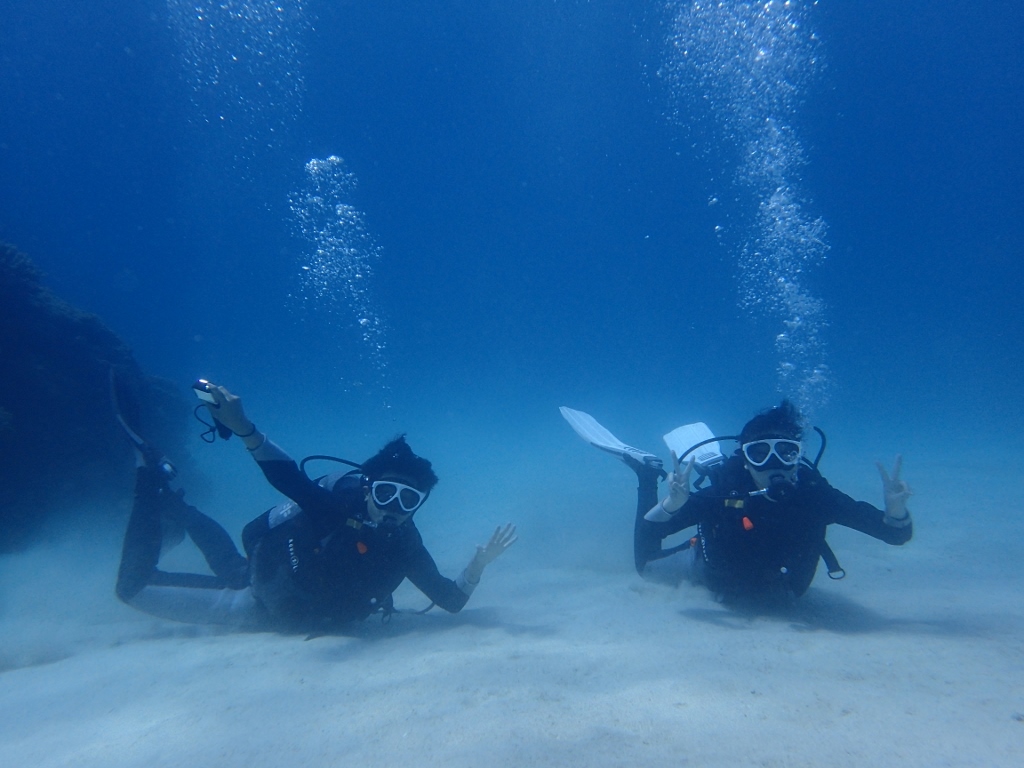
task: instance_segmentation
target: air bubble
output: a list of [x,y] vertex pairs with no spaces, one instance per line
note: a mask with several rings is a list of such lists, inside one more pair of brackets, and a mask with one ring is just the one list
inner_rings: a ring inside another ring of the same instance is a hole
[[301,64],[304,58],[304,38],[310,27],[303,0],[269,2],[265,0],[221,0],[214,2],[191,0],[167,0],[169,22],[178,41],[182,66],[200,122],[215,121],[237,127],[244,135],[231,137],[242,144],[242,156],[255,154],[257,148],[276,145],[282,128],[291,124],[300,112],[305,91]]
[[289,196],[290,208],[302,236],[310,245],[312,253],[307,258],[309,263],[301,267],[304,301],[311,309],[336,325],[354,324],[368,356],[381,379],[385,372],[385,326],[372,298],[372,279],[381,251],[366,227],[364,214],[349,202],[357,186],[356,176],[347,170],[341,157],[332,155],[324,159],[312,159],[304,165],[306,177],[303,186]]
[[768,315],[781,326],[774,339],[779,354],[777,387],[807,412],[825,404],[829,377],[822,337],[827,324],[824,304],[803,284],[807,268],[822,262],[828,250],[825,221],[808,213],[808,200],[797,190],[804,161],[803,148],[792,126],[802,94],[820,66],[818,35],[806,31],[812,1],[769,1],[756,4],[741,2],[672,2],[675,14],[669,40],[672,57],[658,70],[671,86],[676,103],[673,110],[685,131],[688,127],[681,116],[690,116],[694,107],[706,109],[718,125],[721,142],[735,145],[737,161],[735,179],[740,198],[757,200],[737,248],[740,302],[749,312]]

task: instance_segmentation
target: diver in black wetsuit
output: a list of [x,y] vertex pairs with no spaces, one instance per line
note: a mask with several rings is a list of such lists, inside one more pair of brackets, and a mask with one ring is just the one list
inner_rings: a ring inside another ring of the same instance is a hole
[[[792,404],[785,400],[780,406],[761,413],[746,424],[739,438],[740,448],[717,469],[710,486],[690,493],[691,460],[683,467],[673,452],[673,470],[667,477],[669,495],[659,503],[657,482],[664,474],[658,461],[641,461],[627,455],[623,459],[637,472],[639,480],[634,543],[635,566],[641,575],[657,577],[661,558],[680,559],[691,579],[703,584],[722,599],[740,598],[753,599],[800,597],[813,581],[819,559],[825,557],[831,576],[841,578],[842,572],[825,541],[827,525],[836,524],[852,528],[895,546],[911,540],[913,525],[905,503],[911,494],[907,484],[900,479],[901,457],[897,457],[892,476],[879,464],[885,499],[885,511],[835,490],[813,466],[802,461],[801,416]],[[679,548],[662,550],[662,539],[693,526],[697,529],[688,543]]]
[[[438,480],[429,461],[414,454],[403,437],[396,438],[352,473],[339,472],[316,481],[310,480],[290,457],[258,431],[243,411],[241,400],[222,387],[211,385],[209,409],[216,421],[240,437],[272,485],[290,499],[259,516],[245,527],[242,537],[247,557],[241,556],[223,527],[184,502],[182,493],[169,489],[174,469],[120,419],[138,454],[135,500],[125,537],[116,590],[119,599],[148,613],[187,622],[232,624],[240,627],[325,632],[340,624],[393,610],[391,593],[407,578],[442,609],[457,613],[467,603],[485,567],[516,541],[514,526],[499,528],[454,581],[441,576],[412,519]],[[157,569],[163,543],[174,530],[186,532],[205,557],[213,574],[175,574]]]
[[[914,531],[905,505],[911,490],[900,478],[901,457],[897,457],[892,477],[880,463],[886,511],[852,499],[827,483],[816,468],[824,448],[824,434],[818,456],[813,462],[805,458],[800,413],[785,399],[780,406],[755,416],[737,437],[715,438],[705,424],[689,424],[666,435],[666,441],[689,460],[684,467],[673,450],[673,472],[667,475],[659,458],[624,443],[585,412],[560,407],[562,416],[585,441],[632,467],[639,479],[633,549],[637,571],[645,578],[678,583],[684,577],[708,586],[720,599],[752,598],[756,601],[780,597],[786,600],[803,595],[812,583],[819,559],[825,560],[830,578],[843,579],[844,571],[824,539],[827,525],[845,525],[884,542],[899,545],[908,542]],[[697,530],[686,544],[663,549],[664,539],[695,525]],[[738,440],[740,448],[728,460],[718,451],[718,439]],[[657,501],[657,482],[664,477],[668,480],[669,494],[664,501]],[[696,459],[699,477],[691,494],[690,475]],[[710,477],[710,487],[699,487]]]

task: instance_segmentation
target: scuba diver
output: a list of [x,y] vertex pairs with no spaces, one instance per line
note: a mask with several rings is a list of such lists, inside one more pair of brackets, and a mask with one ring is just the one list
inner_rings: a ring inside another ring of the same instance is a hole
[[[634,545],[635,568],[642,577],[677,583],[684,577],[709,588],[720,601],[789,601],[804,594],[814,578],[819,559],[823,559],[833,580],[846,575],[825,539],[828,525],[836,524],[851,528],[890,544],[901,545],[912,539],[912,522],[906,503],[912,491],[900,477],[902,459],[898,455],[891,475],[882,464],[877,464],[883,485],[885,511],[834,489],[816,468],[826,445],[823,433],[816,428],[822,446],[813,462],[806,457],[801,414],[785,399],[780,406],[763,411],[747,422],[739,436],[716,438],[704,424],[686,425],[664,436],[672,452],[672,471],[666,474],[658,457],[624,444],[587,414],[562,407],[562,414],[578,433],[591,444],[618,457],[638,474],[638,482]],[[662,548],[663,539],[696,525],[696,532],[680,546]],[[718,440],[736,440],[740,447],[727,459],[718,448]],[[664,478],[669,493],[659,501],[658,481]],[[699,478],[690,483],[695,467]]]
[[[137,475],[133,507],[125,535],[115,592],[122,601],[147,613],[183,622],[227,624],[242,628],[321,633],[380,612],[386,620],[395,611],[392,594],[406,578],[437,605],[454,614],[462,609],[478,584],[483,570],[517,540],[514,526],[499,527],[454,581],[441,575],[412,519],[438,481],[429,461],[414,454],[403,435],[394,439],[351,472],[336,472],[315,481],[247,418],[241,399],[224,388],[201,380],[193,386],[206,408],[215,420],[210,427],[225,438],[238,435],[271,484],[289,499],[249,522],[241,535],[246,556],[241,555],[222,526],[184,501],[183,492],[170,489],[175,467],[131,428],[120,412],[116,381],[111,378],[116,417],[136,452]],[[203,555],[213,574],[171,573],[157,569],[164,544],[177,544],[186,532]]]

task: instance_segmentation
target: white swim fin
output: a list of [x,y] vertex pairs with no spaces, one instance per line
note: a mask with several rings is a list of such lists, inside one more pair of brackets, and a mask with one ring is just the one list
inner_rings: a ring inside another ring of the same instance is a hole
[[629,465],[628,459],[660,469],[663,462],[655,455],[627,445],[617,438],[587,413],[563,406],[559,409],[562,415],[578,435],[593,446],[612,454]]
[[[664,443],[679,457],[680,463],[685,464],[692,457],[698,470],[703,471],[725,460],[718,441],[714,439],[714,434],[703,421],[679,427],[663,436]],[[701,442],[705,443],[693,449]]]

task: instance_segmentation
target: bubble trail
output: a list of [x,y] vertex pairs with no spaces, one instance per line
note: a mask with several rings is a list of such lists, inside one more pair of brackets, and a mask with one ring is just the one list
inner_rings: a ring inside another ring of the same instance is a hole
[[276,147],[283,139],[284,129],[292,124],[301,111],[305,88],[302,66],[304,58],[303,38],[311,26],[302,0],[221,0],[217,2],[198,0],[167,0],[169,23],[178,42],[183,70],[200,123],[223,128],[238,145],[238,159],[246,159],[268,148]]
[[386,325],[375,305],[372,288],[375,264],[381,256],[381,250],[366,227],[364,214],[349,202],[356,188],[356,176],[347,170],[342,158],[333,155],[323,159],[313,159],[306,163],[304,185],[289,196],[289,205],[301,235],[310,247],[302,266],[302,301],[313,311],[327,318],[329,322],[355,328],[378,377],[383,379],[386,369]]
[[768,316],[777,324],[774,338],[778,390],[793,399],[806,414],[826,404],[830,382],[824,335],[827,325],[826,305],[805,286],[809,270],[824,259],[828,250],[826,222],[807,213],[808,202],[799,191],[800,171],[805,162],[802,147],[792,125],[803,93],[820,68],[820,41],[809,28],[808,17],[815,1],[769,0],[762,2],[696,2],[669,4],[673,17],[669,39],[670,53],[660,73],[669,83],[675,106],[674,119],[684,126],[692,119],[687,111],[696,106],[710,115],[724,144],[737,149],[735,180],[741,198],[753,197],[757,210],[749,213],[737,254],[740,305],[746,310]]

